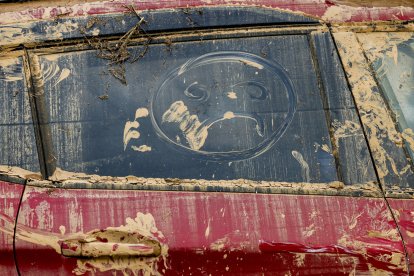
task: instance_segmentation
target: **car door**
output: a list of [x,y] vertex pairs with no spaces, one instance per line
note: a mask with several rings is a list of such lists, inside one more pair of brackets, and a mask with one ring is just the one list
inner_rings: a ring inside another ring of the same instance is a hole
[[[314,20],[300,15],[258,9],[228,8],[159,11],[118,16],[119,20],[107,16],[78,22],[74,19],[53,22],[53,28],[78,26],[62,33],[65,45],[50,44],[26,51],[29,88],[43,181],[28,176],[19,211],[15,234],[15,251],[19,274],[23,275],[56,274],[208,275],[225,274],[343,274],[384,273],[403,274],[407,271],[404,248],[392,215],[383,197],[353,99],[329,30]],[[118,28],[127,28],[113,39],[97,36]],[[246,12],[256,21],[244,21]],[[247,25],[276,24],[263,27]]]
[[[380,118],[383,124],[375,126],[373,120],[363,120],[367,128],[379,128],[377,133],[370,132],[373,137],[369,139],[371,146],[377,154],[373,155],[374,159],[383,169],[382,181],[387,199],[405,242],[405,247],[408,253],[411,271],[414,265],[414,230],[413,217],[414,203],[412,196],[414,181],[413,169],[414,135],[414,119],[413,115],[414,105],[412,68],[413,69],[414,48],[412,28],[402,28],[396,31],[380,29],[376,32],[368,33],[356,32],[356,34],[347,34],[347,41],[352,40],[357,46],[352,50],[345,44],[339,46],[349,53],[351,51],[361,58],[365,54],[368,60],[363,67],[364,70],[372,69],[374,73],[373,77],[377,80],[378,86],[371,80],[376,95],[378,95],[375,106],[383,110],[382,112],[371,110],[375,117]],[[374,102],[374,97],[366,98],[365,103],[360,96],[360,105],[364,105],[369,101]],[[385,156],[387,164],[383,163]],[[375,143],[376,139],[381,143]],[[381,156],[381,152],[386,154]],[[376,43],[381,40],[380,44]]]
[[2,274],[12,275],[16,275],[16,270],[13,251],[13,233],[19,207],[19,203],[23,192],[25,180],[19,176],[29,176],[31,171],[38,171],[39,167],[30,108],[23,67],[23,53],[20,51],[15,51],[12,55],[0,56],[0,170],[0,270]]

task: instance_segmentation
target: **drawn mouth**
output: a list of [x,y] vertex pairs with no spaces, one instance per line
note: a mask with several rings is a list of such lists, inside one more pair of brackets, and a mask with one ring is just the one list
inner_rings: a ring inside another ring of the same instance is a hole
[[243,118],[251,120],[255,122],[256,126],[255,128],[257,133],[260,137],[264,137],[264,121],[262,117],[255,113],[234,113],[230,111],[224,113],[221,117],[217,117],[211,118],[207,120],[202,123],[202,127],[210,128],[210,127],[219,122],[227,120],[231,120],[237,118]]

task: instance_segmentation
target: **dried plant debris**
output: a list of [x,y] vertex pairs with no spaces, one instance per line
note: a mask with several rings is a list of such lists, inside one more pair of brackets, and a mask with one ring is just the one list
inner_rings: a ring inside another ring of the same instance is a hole
[[[97,51],[97,55],[98,57],[109,61],[108,66],[108,72],[126,86],[127,82],[125,74],[125,62],[133,63],[145,56],[148,50],[151,39],[142,28],[142,25],[146,23],[145,19],[140,16],[132,6],[128,6],[127,8],[129,12],[135,14],[139,22],[115,42],[106,40],[98,37],[94,37],[90,38],[85,35],[85,38],[89,45]],[[134,35],[143,35],[147,38],[146,39],[143,45],[143,50],[133,53],[128,50],[128,45],[130,44],[131,40]],[[87,23],[85,30],[93,26],[98,22],[91,20],[93,21]]]

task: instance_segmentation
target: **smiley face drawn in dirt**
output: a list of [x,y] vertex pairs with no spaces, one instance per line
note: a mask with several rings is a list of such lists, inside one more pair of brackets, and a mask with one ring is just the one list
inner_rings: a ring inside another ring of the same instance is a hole
[[272,147],[285,132],[293,118],[296,108],[296,97],[293,85],[285,70],[277,63],[249,53],[232,51],[222,51],[209,53],[189,61],[169,73],[166,78],[152,98],[150,115],[154,128],[160,137],[178,149],[211,160],[241,160],[258,156]]

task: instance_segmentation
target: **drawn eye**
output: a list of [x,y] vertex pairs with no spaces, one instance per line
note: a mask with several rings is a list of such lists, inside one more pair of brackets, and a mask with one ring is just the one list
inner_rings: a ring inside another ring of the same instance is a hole
[[268,90],[267,89],[262,83],[254,81],[247,81],[245,82],[241,82],[234,85],[233,87],[237,90],[237,88],[241,88],[245,90],[245,93],[249,95],[251,99],[258,100],[264,100],[268,98],[269,94]]
[[184,92],[185,95],[189,98],[193,100],[200,101],[204,101],[208,99],[210,95],[210,93],[206,86],[199,84],[197,83],[199,82],[194,82],[186,88]]

